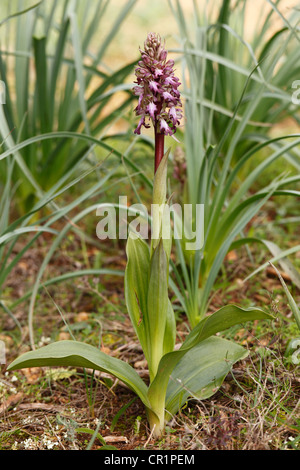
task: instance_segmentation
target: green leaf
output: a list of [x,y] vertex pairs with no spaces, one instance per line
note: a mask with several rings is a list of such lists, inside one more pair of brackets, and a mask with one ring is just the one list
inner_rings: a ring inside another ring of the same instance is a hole
[[[88,269],[84,270],[78,270],[66,273],[60,276],[55,277],[47,280],[38,286],[38,290],[40,290],[51,285],[56,284],[73,279],[78,277],[91,276],[96,276],[98,277],[102,275],[117,276],[124,277],[124,271],[119,270],[103,269]],[[11,308],[14,308],[32,295],[32,291],[28,291],[24,296],[16,300],[11,306]]]
[[289,305],[295,318],[297,325],[300,331],[300,311],[296,302],[290,292],[280,273],[276,267],[271,263],[270,264],[276,272],[282,285],[287,297]]
[[238,324],[242,324],[249,321],[260,320],[270,320],[274,318],[264,310],[254,307],[246,309],[233,305],[228,305],[221,308],[216,312],[203,319],[191,332],[183,343],[182,348],[192,347],[199,342],[231,327]]
[[179,350],[167,354],[161,359],[156,377],[149,387],[148,396],[153,409],[157,409],[161,401],[161,397],[166,393],[169,379],[175,367],[188,351],[208,338],[237,324],[241,324],[245,322],[260,319],[272,319],[272,316],[260,309],[254,308],[243,309],[234,305],[229,305],[222,308],[213,314],[201,321],[192,331],[188,336]]
[[217,337],[211,337],[202,342],[190,350],[179,362],[171,374],[166,395],[166,409],[170,415],[174,415],[183,405],[189,398],[196,398],[200,400],[208,398],[216,392],[235,362],[244,358],[248,355],[248,351],[239,345],[227,340]]
[[11,239],[16,237],[21,234],[33,232],[39,232],[37,233],[46,232],[56,235],[59,233],[55,230],[50,228],[48,228],[41,226],[34,226],[30,227],[19,228],[0,237],[0,246],[5,243],[6,243]]
[[300,337],[296,337],[298,338],[294,338],[289,342],[284,355],[286,358],[290,359],[291,362],[296,365],[300,364]]
[[10,20],[11,19],[24,14],[38,7],[42,2],[42,1],[39,2],[31,6],[26,9],[17,12],[12,14],[0,21],[0,27],[6,22]]
[[53,128],[53,122],[55,106],[56,99],[57,83],[58,76],[61,69],[63,56],[66,44],[67,33],[69,28],[69,19],[63,20],[60,28],[59,36],[55,53],[52,64],[50,84],[49,86],[50,90],[49,93],[50,107],[49,112],[50,118],[51,128]]
[[110,431],[113,432],[114,432],[116,426],[119,419],[134,402],[136,399],[136,397],[134,397],[134,398],[125,404],[116,414],[113,419],[110,427]]
[[155,377],[160,360],[163,355],[164,339],[166,327],[168,307],[168,266],[166,253],[165,253],[162,240],[160,240],[160,243],[154,251],[151,261],[149,283],[147,305],[147,314],[149,329],[147,332],[149,340],[150,354],[149,362],[150,380],[151,380]]
[[87,115],[87,107],[85,98],[84,94],[86,87],[85,81],[83,73],[83,66],[82,49],[79,31],[78,24],[77,16],[74,9],[76,4],[73,4],[73,11],[69,12],[69,16],[71,27],[71,31],[72,41],[74,53],[74,59],[76,74],[77,79],[79,88],[79,100],[82,117],[85,126],[85,130],[88,135],[90,135],[90,127]]
[[147,361],[149,358],[149,347],[147,335],[148,324],[147,313],[148,284],[149,280],[150,258],[150,253],[149,248],[145,241],[140,237],[134,238],[130,235],[128,239],[126,247],[127,259],[127,263],[125,273],[125,280],[124,284],[126,305],[133,326],[141,344]]
[[101,446],[98,450],[110,451],[111,450],[118,450],[118,448],[112,445],[106,445],[104,446],[105,445]]
[[[245,281],[249,279],[263,270],[267,267],[270,262],[273,263],[278,261],[282,268],[290,277],[293,283],[300,289],[300,274],[286,256],[291,255],[300,250],[300,244],[286,250],[282,250],[274,243],[267,240],[261,240],[255,239],[255,241],[259,241],[267,247],[273,256],[269,261],[263,264],[249,275],[246,277]],[[250,239],[245,239],[252,241],[251,237]]]
[[[129,158],[125,155],[123,155],[109,145],[102,141],[94,137],[77,132],[60,131],[62,132],[52,132],[45,134],[41,135],[37,135],[19,143],[11,147],[0,155],[0,161],[6,158],[11,155],[16,153],[25,148],[37,142],[43,142],[44,140],[65,139],[72,139],[72,138],[84,141],[90,144],[94,144],[101,147],[117,156],[120,160],[124,159],[129,166],[135,171],[140,172],[138,166]],[[145,183],[148,187],[152,187],[152,182],[141,172],[141,178]],[[19,159],[18,158],[17,162],[20,166],[22,171],[26,171],[26,166],[23,160]],[[34,180],[29,174],[28,178],[33,186],[35,186]],[[6,129],[7,131],[5,135],[9,135],[9,129]]]
[[15,360],[9,365],[8,370],[14,370],[35,367],[57,366],[64,367],[80,367],[103,371],[114,376],[120,380],[137,394],[146,407],[151,406],[147,397],[147,386],[132,367],[124,361],[109,356],[90,345],[75,341],[60,341],[48,345],[39,349],[25,353]]
[[[271,241],[253,237],[247,237],[234,241],[230,247],[230,251],[239,248],[244,245],[248,244],[259,243],[264,245],[278,261],[282,268],[290,277],[293,283],[300,289],[300,274],[294,266],[289,260],[286,256],[285,251],[281,250],[278,245]],[[268,262],[260,267],[247,277],[247,280],[255,274],[262,270],[267,266]],[[296,248],[288,252],[291,254],[295,252],[300,250],[299,244]]]
[[163,347],[163,353],[164,355],[168,353],[173,351],[174,349],[176,338],[176,321],[174,312],[172,304],[170,300],[168,302],[168,306],[165,331]]
[[[93,429],[85,428],[76,428],[75,431],[78,434],[85,434],[94,435],[95,431],[91,430]],[[102,445],[106,445],[106,443],[103,437],[99,432],[98,434],[97,432],[96,437],[100,441]]]

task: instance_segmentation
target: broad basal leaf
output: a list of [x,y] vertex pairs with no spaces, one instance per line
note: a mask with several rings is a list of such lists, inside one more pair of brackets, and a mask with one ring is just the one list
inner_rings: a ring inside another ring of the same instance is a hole
[[166,410],[171,415],[175,414],[183,405],[190,398],[204,399],[208,398],[216,392],[235,362],[244,358],[248,355],[248,351],[239,345],[230,341],[217,337],[211,337],[202,342],[190,350],[179,362],[171,374],[167,390],[166,399]]
[[156,407],[162,394],[166,393],[170,375],[172,374],[175,367],[184,356],[193,348],[209,337],[214,335],[219,332],[223,331],[232,326],[257,319],[272,319],[272,316],[260,309],[255,308],[243,309],[234,305],[229,305],[222,308],[213,314],[201,321],[190,333],[180,349],[165,355],[160,362],[157,374],[154,380],[151,384],[149,388],[148,396],[154,408]]
[[95,370],[99,370],[110,374],[119,379],[137,394],[146,407],[151,406],[147,397],[147,386],[133,368],[128,364],[116,358],[111,357],[100,351],[96,348],[90,345],[81,342],[73,341],[60,341],[48,345],[37,350],[28,352],[22,355],[9,365],[8,370],[14,370],[26,368],[51,366],[78,367],[89,368]]
[[228,305],[219,309],[219,310],[203,319],[192,331],[188,336],[183,344],[182,348],[184,349],[192,347],[205,339],[219,332],[224,331],[232,326],[250,321],[259,320],[270,320],[274,318],[264,310],[254,307],[246,309],[241,308],[235,305]]

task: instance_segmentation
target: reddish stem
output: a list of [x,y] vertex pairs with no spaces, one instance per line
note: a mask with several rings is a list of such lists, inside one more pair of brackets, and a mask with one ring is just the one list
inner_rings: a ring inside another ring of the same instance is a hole
[[155,132],[155,174],[157,170],[162,159],[164,155],[164,139],[165,135],[156,131]]

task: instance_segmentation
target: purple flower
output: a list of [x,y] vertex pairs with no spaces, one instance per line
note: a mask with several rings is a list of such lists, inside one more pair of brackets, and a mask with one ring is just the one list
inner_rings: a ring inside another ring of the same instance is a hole
[[151,102],[148,105],[147,110],[150,116],[154,121],[155,118],[155,112],[157,111],[157,107],[155,103]]
[[152,80],[149,83],[149,85],[150,89],[156,93],[160,92],[159,91],[159,85],[156,81]]
[[179,85],[179,81],[177,77],[172,77],[170,76],[165,78],[165,83],[166,85],[170,85],[176,87]]
[[169,113],[169,119],[171,119],[173,123],[174,126],[179,125],[182,118],[182,113],[180,108],[177,108],[174,106],[170,108]]
[[172,120],[173,124],[176,125],[178,120],[176,108],[174,106],[170,108],[169,115]]
[[142,116],[140,119],[139,123],[137,127],[134,132],[134,133],[139,134],[140,134],[141,128],[143,126],[147,128],[150,128],[150,125],[146,124],[145,121],[145,116]]
[[163,134],[168,135],[172,135],[173,133],[172,129],[170,127],[166,121],[164,121],[166,120],[162,118],[159,120],[160,126],[160,130]]
[[167,135],[174,135],[182,117],[181,109],[182,105],[178,88],[180,85],[179,79],[174,75],[174,60],[167,60],[167,51],[162,44],[160,36],[153,33],[149,33],[144,44],[144,51],[140,50],[142,60],[140,60],[135,70],[136,80],[136,85],[133,89],[134,94],[139,97],[138,105],[135,109],[136,115],[141,117],[135,133],[140,134],[142,127],[150,128],[149,121],[153,124],[155,131]]
[[163,70],[162,70],[158,68],[157,68],[154,73],[155,78],[159,77],[163,75]]

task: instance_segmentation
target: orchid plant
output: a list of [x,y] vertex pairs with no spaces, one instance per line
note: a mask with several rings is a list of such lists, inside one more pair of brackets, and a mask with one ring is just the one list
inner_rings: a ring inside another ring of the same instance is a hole
[[169,152],[164,153],[164,140],[166,135],[174,135],[182,115],[178,79],[174,74],[174,62],[167,59],[167,52],[158,35],[151,33],[146,39],[144,51],[141,51],[142,58],[136,69],[137,80],[134,92],[139,98],[136,114],[141,118],[135,133],[139,134],[142,127],[154,126],[155,140],[155,173],[153,191],[153,204],[157,204],[161,210],[157,211],[153,221],[154,228],[150,246],[137,232],[130,232],[127,243],[127,264],[125,274],[125,298],[128,311],[134,330],[143,350],[149,368],[149,382],[143,381],[136,370],[128,363],[109,355],[90,345],[75,341],[60,341],[24,354],[11,363],[7,370],[12,370],[37,366],[77,366],[106,372],[122,381],[139,397],[145,406],[152,436],[158,438],[162,435],[166,422],[191,398],[205,399],[216,392],[235,362],[246,357],[249,352],[239,345],[215,335],[234,325],[258,319],[271,319],[270,315],[257,308],[243,309],[234,305],[225,306],[200,322],[187,336],[182,344],[176,345],[176,323],[173,308],[168,296],[169,270],[172,237],[162,237],[163,229],[167,224],[171,228],[169,212],[162,209],[167,205],[167,167]]

